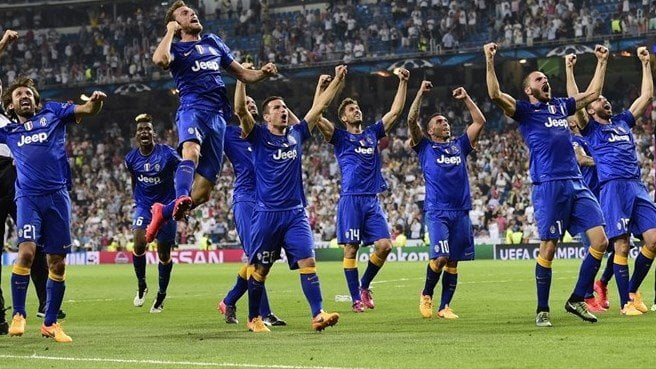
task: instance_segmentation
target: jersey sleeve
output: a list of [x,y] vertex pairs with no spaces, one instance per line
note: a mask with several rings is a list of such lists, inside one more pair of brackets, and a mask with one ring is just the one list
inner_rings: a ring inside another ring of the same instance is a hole
[[429,140],[424,137],[414,146],[412,146],[412,148],[417,154],[421,156],[422,153],[426,148],[429,144]]
[[169,146],[167,146],[167,150],[169,151],[169,156],[167,162],[168,164],[174,168],[178,168],[177,167],[182,160],[182,159],[178,152],[173,148]]
[[63,124],[73,123],[76,121],[75,116],[75,109],[76,105],[71,102],[62,103],[58,102],[49,102],[45,105],[44,109],[48,109],[53,112],[54,115],[58,117]]
[[178,54],[177,48],[175,47],[175,43],[172,43],[171,46],[170,50],[169,50],[171,58],[169,64],[166,69],[173,69],[179,63],[180,57]]
[[518,100],[517,99],[516,104],[515,112],[511,118],[513,119],[520,124],[523,123],[523,120],[526,115],[526,113],[530,108],[530,103],[526,101],[522,100]]
[[571,97],[563,99],[563,103],[565,106],[566,111],[568,116],[573,115],[576,113],[576,101],[574,97]]
[[633,128],[635,126],[636,120],[632,113],[628,110],[626,110],[619,114],[618,118],[625,121],[629,128]]
[[230,64],[234,61],[234,57],[231,52],[229,48],[219,36],[212,34],[211,36],[215,43],[221,59],[221,66],[226,70]]
[[384,125],[382,120],[378,120],[372,127],[372,130],[375,132],[377,139],[380,139],[386,136]]
[[466,133],[457,138],[457,142],[464,155],[465,156],[469,155],[474,149],[471,144],[470,140],[467,134]]
[[344,137],[344,132],[343,130],[336,127],[335,126],[333,134],[329,142],[331,144],[335,146],[339,145],[342,141]]
[[246,140],[252,144],[254,146],[258,144],[263,132],[261,131],[264,129],[268,129],[258,124],[256,124],[246,138]]
[[296,129],[299,131],[300,135],[301,143],[305,142],[305,141],[311,137],[311,133],[309,129],[309,125],[305,119],[304,119],[296,125],[292,127],[292,129]]
[[7,129],[6,127],[2,127],[1,129],[0,127],[0,143],[5,144],[6,144],[7,140]]
[[591,118],[590,120],[589,118],[588,123],[581,131],[581,135],[585,137],[589,136],[595,132],[597,128],[597,124]]

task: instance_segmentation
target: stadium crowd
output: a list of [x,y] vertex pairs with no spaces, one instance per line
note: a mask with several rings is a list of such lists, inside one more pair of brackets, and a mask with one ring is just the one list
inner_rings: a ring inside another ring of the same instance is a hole
[[[205,22],[206,29],[222,36],[232,48],[238,60],[273,61],[282,65],[305,65],[319,62],[338,61],[349,62],[360,58],[448,50],[492,39],[505,46],[531,45],[537,42],[563,39],[584,38],[613,33],[639,34],[656,28],[656,7],[649,1],[586,1],[564,0],[534,1],[444,0],[403,0],[361,4],[354,1],[329,1],[325,11],[312,10],[289,12],[272,12],[267,1],[221,0]],[[68,18],[30,9],[25,15],[18,10],[1,23],[2,30],[9,28],[26,31],[17,43],[11,46],[3,58],[0,69],[10,83],[19,73],[27,74],[39,81],[40,86],[121,83],[169,77],[151,64],[151,57],[164,28],[162,20],[163,8],[161,4],[149,6],[143,8],[119,7],[115,16],[92,8],[88,9],[88,25],[62,31]]]

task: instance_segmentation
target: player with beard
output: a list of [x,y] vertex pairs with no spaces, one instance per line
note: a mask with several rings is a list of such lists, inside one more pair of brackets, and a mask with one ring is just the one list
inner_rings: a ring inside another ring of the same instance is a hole
[[[643,75],[640,95],[628,109],[613,116],[611,103],[604,96],[600,96],[585,107],[588,118],[579,122],[582,134],[590,145],[597,167],[601,189],[600,194],[601,205],[607,220],[606,231],[614,246],[613,269],[619,293],[621,314],[631,316],[640,315],[648,311],[638,290],[640,285],[648,273],[656,253],[656,208],[641,180],[640,164],[637,159],[635,139],[631,131],[637,121],[650,103],[654,92],[649,51],[644,47],[639,47],[636,52],[641,63]],[[633,273],[629,281],[628,257],[631,234],[641,235],[644,241],[644,245],[636,259]]]
[[587,90],[569,98],[553,98],[548,78],[542,72],[536,71],[529,73],[524,79],[522,88],[529,101],[520,101],[501,91],[494,67],[494,58],[497,52],[497,44],[489,43],[484,46],[487,68],[486,80],[489,96],[505,113],[519,123],[519,129],[530,153],[530,171],[533,184],[532,201],[535,208],[535,216],[541,241],[535,272],[538,299],[536,325],[540,327],[552,327],[549,315],[549,297],[552,275],[551,267],[557,243],[568,230],[572,235],[585,231],[591,243],[589,250],[581,265],[579,277],[573,292],[565,304],[565,310],[589,322],[596,322],[597,318],[587,310],[584,298],[587,289],[593,282],[608,244],[608,240],[604,231],[604,219],[598,202],[583,182],[572,144],[571,133],[566,118],[598,98],[605,74],[608,49],[599,45],[594,49],[598,60],[594,76]]
[[[180,95],[180,103],[176,117],[176,121],[179,138],[178,150],[183,158],[175,174],[175,185],[176,199],[166,204],[157,203],[152,206],[152,220],[146,231],[146,241],[151,243],[162,225],[170,219],[180,220],[190,209],[207,201],[213,188],[221,167],[226,123],[232,116],[231,109],[220,68],[224,69],[239,80],[246,83],[256,82],[277,73],[275,65],[270,63],[257,70],[246,69],[234,60],[230,50],[220,38],[214,34],[208,33],[201,36],[203,28],[194,10],[190,8],[183,1],[178,0],[169,7],[166,15],[167,31],[154,53],[153,62],[162,68],[170,70]],[[180,37],[180,41],[172,43],[175,36]]]
[[65,292],[65,260],[71,248],[70,222],[71,218],[71,204],[67,189],[70,171],[65,150],[65,144],[67,124],[77,122],[84,117],[98,114],[107,95],[96,90],[84,105],[75,105],[71,103],[47,102],[42,106],[40,96],[32,80],[21,77],[11,85],[2,97],[3,105],[7,107],[8,115],[17,121],[0,129],[0,142],[9,146],[17,166],[16,197],[17,206],[18,254],[13,266],[11,281],[13,304],[13,316],[9,334],[13,336],[21,336],[25,333],[26,317],[25,301],[30,272],[37,246],[42,247],[47,255],[49,274],[47,283],[46,314],[40,331],[43,336],[52,338],[57,342],[72,342],[57,322],[57,317]]
[[[174,185],[174,175],[177,167],[180,162],[180,157],[173,148],[163,144],[156,144],[152,117],[147,114],[140,114],[135,118],[136,126],[135,139],[138,145],[125,156],[125,165],[130,173],[135,204],[132,227],[134,239],[133,264],[138,284],[138,289],[133,304],[137,307],[143,306],[147,292],[146,273],[146,255],[147,243],[145,237],[145,229],[150,220],[150,207],[157,202],[169,202],[175,198]],[[170,279],[173,263],[171,259],[171,248],[175,245],[177,229],[177,223],[172,219],[163,225],[157,235],[157,249],[159,260],[158,266],[159,278],[159,288],[157,296],[150,310],[151,313],[159,313],[165,308],[163,304]]]
[[459,261],[474,260],[474,241],[469,212],[472,206],[467,165],[467,157],[473,151],[479,136],[484,127],[486,119],[462,86],[452,91],[453,98],[464,102],[472,118],[472,122],[467,128],[464,134],[456,138],[452,138],[450,124],[444,115],[436,113],[429,118],[424,131],[418,122],[418,118],[423,97],[433,88],[431,82],[423,81],[411,106],[408,118],[408,126],[412,148],[417,152],[425,180],[426,196],[424,207],[430,241],[430,259],[427,269],[424,289],[421,294],[419,307],[421,315],[426,318],[433,317],[433,295],[435,287],[442,276],[441,302],[437,313],[438,317],[446,319],[455,319],[459,318],[451,309],[450,304],[456,289],[458,276],[457,267]]
[[[356,314],[375,307],[370,284],[382,267],[392,247],[387,219],[377,195],[387,190],[388,186],[382,175],[380,154],[378,148],[378,141],[390,133],[402,112],[406,98],[409,71],[400,67],[395,72],[399,79],[399,84],[390,110],[377,122],[363,129],[363,115],[357,101],[351,98],[344,99],[338,109],[338,118],[345,125],[346,130],[335,128],[334,124],[322,119],[319,126],[325,139],[335,147],[335,153],[341,172],[341,191],[337,209],[337,241],[344,248],[343,265],[346,282],[353,302],[352,309]],[[360,245],[373,245],[374,249],[361,280],[358,280],[357,255]]]

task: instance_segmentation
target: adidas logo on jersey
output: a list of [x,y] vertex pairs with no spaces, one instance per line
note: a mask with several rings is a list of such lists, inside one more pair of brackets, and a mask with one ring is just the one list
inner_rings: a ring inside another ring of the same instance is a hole
[[291,151],[284,151],[280,148],[273,156],[274,161],[275,160],[280,160],[295,159],[298,155],[297,150],[295,149]]
[[458,165],[462,163],[462,159],[458,156],[454,156],[448,157],[444,155],[442,155],[435,161],[439,164],[456,165]]
[[554,119],[550,117],[549,117],[547,121],[546,123],[545,121],[545,127],[549,128],[554,127],[561,127],[568,128],[569,126],[567,120],[563,118],[564,119]]
[[197,72],[200,70],[211,70],[218,71],[219,69],[219,64],[215,61],[204,62],[206,61],[199,62],[197,59],[194,64],[195,65],[191,67],[192,71]]
[[21,135],[21,141],[16,144],[20,147],[27,144],[35,143],[39,143],[46,142],[48,137],[47,133],[43,132],[39,133],[36,133],[32,135]]
[[611,134],[611,136],[608,140],[608,142],[616,142],[623,141],[630,142],[630,139],[628,135],[619,135]]
[[161,183],[161,181],[159,177],[152,177],[141,175],[137,178],[138,181],[150,184],[157,184]]
[[360,147],[359,147],[355,149],[355,152],[360,154],[367,155],[373,155],[374,153],[374,148]]

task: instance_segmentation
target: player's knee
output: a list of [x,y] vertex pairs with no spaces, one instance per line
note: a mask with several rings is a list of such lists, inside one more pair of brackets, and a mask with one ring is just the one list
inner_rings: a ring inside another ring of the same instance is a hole
[[382,254],[386,255],[390,253],[392,249],[392,244],[390,239],[384,239],[377,241],[375,247],[376,251]]
[[190,141],[186,141],[188,142],[183,143],[182,156],[184,160],[192,160],[196,164],[198,163],[200,156],[200,145],[196,142]]
[[457,268],[458,264],[458,262],[456,261],[447,261],[446,266],[446,267],[451,268]]
[[344,258],[351,259],[353,259],[357,257],[357,252],[360,246],[352,244],[347,244],[345,245],[344,246]]
[[[56,259],[58,260],[51,261],[49,264],[49,275],[60,276],[64,277],[65,271],[65,259]],[[54,279],[56,278],[51,278]]]
[[17,265],[24,268],[31,268],[34,260],[35,254],[35,250],[31,249],[23,248],[19,248],[19,250],[15,263]]
[[602,238],[601,238],[595,242],[591,242],[591,247],[599,251],[604,251],[608,248],[609,244],[608,238],[604,237]]
[[448,258],[444,256],[441,256],[435,259],[435,264],[436,264],[438,269],[441,269],[448,264]]
[[616,255],[624,256],[628,256],[630,245],[628,239],[621,238],[619,239],[615,239],[613,243],[613,250],[615,251]]
[[135,242],[134,247],[133,254],[138,256],[143,255],[146,251],[147,245],[144,240],[143,242]]
[[159,252],[158,250],[158,255],[159,261],[163,264],[167,264],[171,262],[171,257],[170,252]]
[[312,258],[308,258],[300,260],[298,262],[299,269],[310,268],[316,268],[316,264],[315,259],[311,257]]
[[268,275],[269,271],[270,268],[261,264],[255,264],[254,267],[253,271],[251,275],[252,276],[256,274],[263,277],[264,278]]

